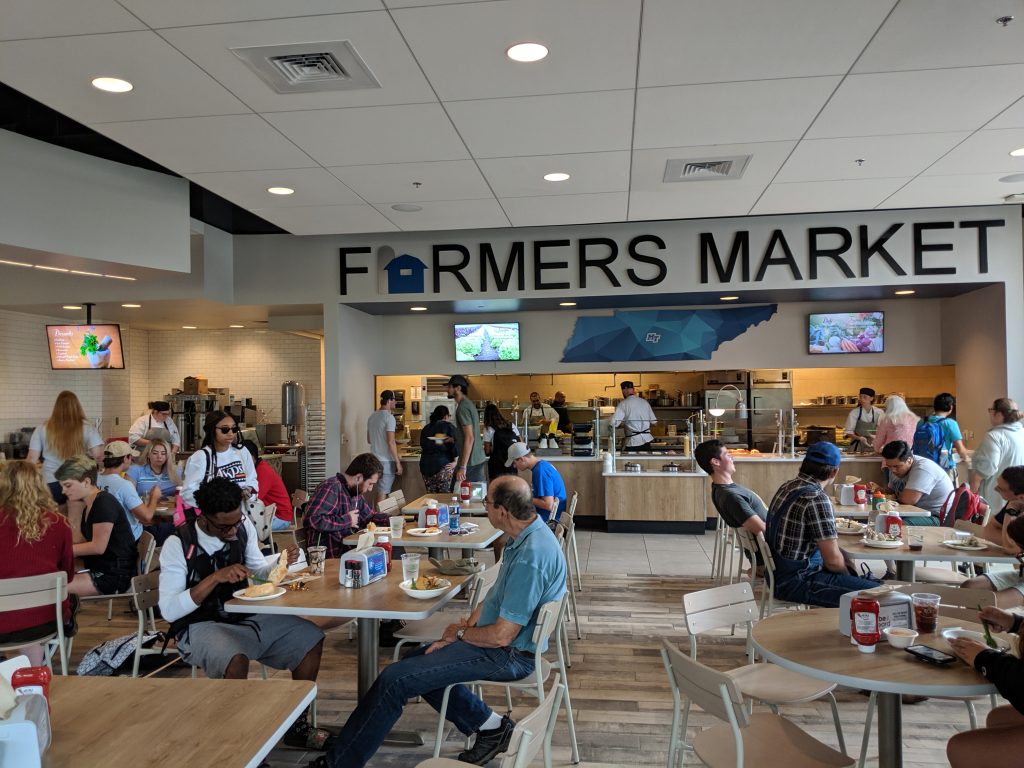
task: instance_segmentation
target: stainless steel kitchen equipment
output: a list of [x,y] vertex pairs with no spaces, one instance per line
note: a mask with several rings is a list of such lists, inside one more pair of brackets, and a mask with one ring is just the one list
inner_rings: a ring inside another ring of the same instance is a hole
[[661,467],[661,472],[675,473],[679,473],[681,469],[680,465],[674,462],[670,462]]
[[207,413],[217,409],[218,398],[216,394],[201,394],[191,395],[181,393],[172,395],[167,395],[163,398],[170,404],[173,418],[180,434],[182,451],[186,453],[194,452],[201,447],[203,435],[203,427]]
[[640,464],[636,462],[625,462],[623,466],[623,471],[630,473],[639,473],[643,470]]
[[720,416],[708,416],[708,422],[713,430],[710,436],[719,439],[728,447],[747,448],[749,444],[749,415],[745,405],[749,400],[748,371],[714,371],[704,374],[705,389],[702,394],[703,408],[708,412],[711,408],[724,409],[724,414]]
[[[779,433],[779,413],[789,414],[792,410],[792,372],[788,370],[769,370],[752,370],[750,390],[750,446],[764,452],[771,452],[778,441]],[[779,445],[775,449],[781,452],[785,450],[785,446]]]
[[305,395],[304,386],[298,381],[287,381],[282,384],[281,395],[281,423],[287,427],[287,443],[293,445],[299,442],[298,437],[301,432],[305,422]]

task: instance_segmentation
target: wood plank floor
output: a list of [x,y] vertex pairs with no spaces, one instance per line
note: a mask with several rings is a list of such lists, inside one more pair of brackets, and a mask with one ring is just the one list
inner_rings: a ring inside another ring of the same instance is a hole
[[[662,636],[683,642],[686,635],[681,616],[681,595],[708,587],[712,537],[613,535],[580,531],[580,549],[585,572],[583,593],[578,595],[583,640],[572,640],[570,687],[583,768],[631,768],[665,765],[671,718],[671,698],[658,648]],[[932,700],[904,708],[904,753],[906,766],[946,766],[945,744],[951,734],[968,726],[964,704]],[[319,683],[319,715],[323,724],[340,725],[355,705],[356,646],[343,628],[329,632]],[[375,768],[411,768],[430,756],[436,716],[426,704],[409,703],[398,727],[427,732],[426,746],[416,749],[384,747],[369,764]],[[114,621],[107,623],[105,604],[92,603],[83,610],[73,656],[75,666],[86,649],[108,638],[134,631],[134,619],[115,607]],[[828,703],[822,702],[784,708],[783,714],[826,743],[837,745]],[[700,660],[718,668],[728,669],[743,662],[743,639],[722,634],[701,639]],[[842,690],[837,694],[848,748],[854,755],[858,752],[868,699],[854,691]],[[304,766],[316,754],[280,747],[272,752],[268,762],[275,768]],[[571,765],[564,718],[555,734],[554,766]],[[715,720],[698,711],[691,715],[691,730],[712,725]],[[188,678],[189,670],[180,663],[160,675]],[[441,754],[452,757],[461,749],[460,741],[450,740]],[[515,714],[520,715],[529,710],[529,699],[515,699]],[[976,702],[981,722],[988,710],[988,699]],[[700,765],[691,751],[684,758],[685,765]],[[390,648],[382,651],[382,665],[390,661]],[[503,696],[497,695],[490,700],[497,710]],[[253,664],[252,677],[259,675],[258,666]],[[868,756],[877,754],[873,741]],[[672,575],[651,575],[667,571]]]

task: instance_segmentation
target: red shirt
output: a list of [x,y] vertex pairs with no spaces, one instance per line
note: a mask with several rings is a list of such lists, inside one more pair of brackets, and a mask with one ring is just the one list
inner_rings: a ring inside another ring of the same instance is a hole
[[274,502],[277,506],[275,512],[275,517],[283,520],[294,521],[294,514],[289,495],[281,478],[273,468],[265,461],[261,461],[256,464],[256,472],[259,489],[258,497],[266,506]]
[[[41,539],[31,542],[19,538],[14,518],[7,509],[0,509],[0,551],[3,555],[0,559],[0,579],[24,577],[63,571],[67,574],[69,584],[74,576],[72,540],[71,529],[64,518],[54,513],[47,513],[50,522]],[[53,622],[55,618],[53,606],[42,606],[0,613],[0,635]],[[65,621],[70,618],[69,602],[65,600],[63,605]]]

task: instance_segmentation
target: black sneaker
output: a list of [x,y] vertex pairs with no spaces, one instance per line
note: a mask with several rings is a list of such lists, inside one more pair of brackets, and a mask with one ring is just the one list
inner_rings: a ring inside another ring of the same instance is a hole
[[77,615],[81,607],[81,601],[78,595],[74,594],[69,594],[70,619],[64,623],[64,633],[66,638],[74,637],[77,633],[78,629]]
[[482,766],[491,761],[494,757],[508,749],[515,725],[507,713],[502,718],[501,724],[495,729],[478,731],[473,747],[459,754],[457,759],[461,762]]

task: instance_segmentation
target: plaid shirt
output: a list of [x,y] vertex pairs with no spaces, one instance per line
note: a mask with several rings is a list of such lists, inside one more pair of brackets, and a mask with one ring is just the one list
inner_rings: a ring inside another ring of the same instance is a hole
[[774,552],[782,558],[790,560],[807,560],[817,549],[817,540],[838,538],[831,501],[819,483],[806,474],[798,474],[797,478],[786,482],[778,490],[772,500],[768,514],[768,521],[772,520],[788,497],[801,489],[805,492],[793,501],[778,523],[777,539],[770,543]]
[[306,508],[305,524],[307,545],[327,546],[327,558],[337,557],[350,548],[342,543],[344,538],[362,529],[371,521],[383,526],[389,525],[388,515],[373,511],[373,507],[361,496],[348,487],[342,475],[338,473],[335,477],[325,479],[315,490]]

